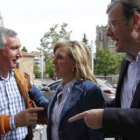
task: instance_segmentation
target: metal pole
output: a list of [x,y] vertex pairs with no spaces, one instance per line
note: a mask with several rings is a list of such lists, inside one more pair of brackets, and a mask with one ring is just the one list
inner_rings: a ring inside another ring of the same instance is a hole
[[43,84],[43,73],[44,69],[43,64],[44,64],[43,59],[43,51],[41,46],[41,76],[42,86]]
[[91,40],[91,68],[94,75],[94,63],[93,50],[93,40]]

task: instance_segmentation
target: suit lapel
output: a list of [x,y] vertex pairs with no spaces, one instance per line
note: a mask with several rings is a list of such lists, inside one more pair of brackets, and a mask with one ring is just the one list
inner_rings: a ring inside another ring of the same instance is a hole
[[73,88],[70,93],[65,103],[61,112],[60,119],[60,123],[61,121],[64,116],[77,102],[77,101],[80,97],[83,92],[83,90],[77,86],[78,87],[73,87]]
[[[83,92],[83,89],[80,88],[78,84],[77,86],[74,85],[65,103],[62,109],[60,116],[60,123],[61,121],[64,116],[72,107],[73,106],[75,105],[77,101],[80,97]],[[48,117],[50,121],[52,114],[52,112],[53,108],[56,100],[57,99],[57,95],[60,91],[60,90],[59,86],[56,91],[49,104],[48,109]]]
[[[116,93],[117,93],[116,96],[116,103],[117,107],[120,107],[121,105],[120,101],[121,97],[120,98],[121,94],[120,95],[121,91],[123,80],[128,68],[129,61],[128,61],[124,59],[122,65],[121,72],[119,77],[117,90]],[[140,85],[140,81],[139,83],[136,90],[132,101],[131,108],[135,108],[139,107],[140,97],[140,87],[139,89]]]
[[138,108],[140,103],[140,82],[139,82],[137,87],[132,101],[131,108]]
[[119,77],[118,84],[116,92],[116,96],[115,101],[117,107],[121,107],[121,101],[120,103],[121,99],[120,101],[121,97],[121,91],[124,78],[125,75],[127,71],[128,67],[129,61],[128,61],[124,59],[122,63],[121,71]]

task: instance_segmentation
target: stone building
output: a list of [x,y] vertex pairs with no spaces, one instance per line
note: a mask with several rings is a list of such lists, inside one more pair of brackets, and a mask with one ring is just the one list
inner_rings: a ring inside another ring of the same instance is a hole
[[101,27],[97,26],[96,27],[96,40],[95,41],[96,47],[101,47],[105,49],[108,48],[115,52],[115,50],[114,41],[113,41],[108,37],[106,35],[107,30],[107,26],[99,26]]
[[34,68],[34,62],[35,64],[34,59],[34,55],[30,53],[24,52],[22,52],[23,57],[19,59],[19,61],[17,65],[18,68],[23,72],[28,72],[26,73],[30,74],[32,84],[33,82],[34,84],[34,72],[33,74]]
[[[96,47],[101,47],[105,49],[108,48],[115,52],[115,48],[114,41],[112,40],[110,40],[112,39],[106,36],[107,30],[107,26],[102,26],[104,25],[100,26],[97,25],[96,28],[96,38],[95,43]],[[112,3],[114,0],[111,0]]]
[[41,55],[41,52],[37,51],[32,51],[31,54],[34,55],[34,59],[35,65],[39,68],[40,74],[40,78],[43,78],[41,79],[45,78],[45,72],[44,74],[45,70],[45,66],[44,55]]
[[[95,39],[96,48],[99,47],[101,47],[105,49],[109,48],[112,52],[116,52],[114,42],[115,41],[111,40],[111,38],[106,36],[107,28],[107,26],[99,26],[101,27],[97,26],[96,27],[96,41]],[[108,74],[107,79],[113,83],[117,83],[118,79],[118,74],[116,75],[109,75]],[[96,77],[100,78],[104,78],[104,76],[100,75],[96,76]]]
[[[34,55],[34,61],[36,66],[40,68],[40,73],[41,71],[42,64],[41,53],[38,51],[32,51],[31,54]],[[44,63],[43,64],[44,66]]]

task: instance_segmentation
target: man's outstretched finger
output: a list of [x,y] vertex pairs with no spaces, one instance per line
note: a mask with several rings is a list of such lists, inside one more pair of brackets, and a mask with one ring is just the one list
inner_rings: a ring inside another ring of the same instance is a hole
[[41,107],[35,107],[37,108],[32,108],[28,109],[30,113],[35,113],[41,111],[43,111],[45,109]]
[[77,120],[84,118],[86,114],[86,112],[82,112],[84,113],[80,113],[68,119],[69,124],[70,123]]

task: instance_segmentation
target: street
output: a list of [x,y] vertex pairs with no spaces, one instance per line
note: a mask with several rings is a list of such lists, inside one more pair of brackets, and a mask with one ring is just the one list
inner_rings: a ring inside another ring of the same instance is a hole
[[34,132],[34,136],[33,140],[47,140],[46,135],[46,129],[47,125],[41,125],[40,124],[41,128],[40,130],[36,129]]

